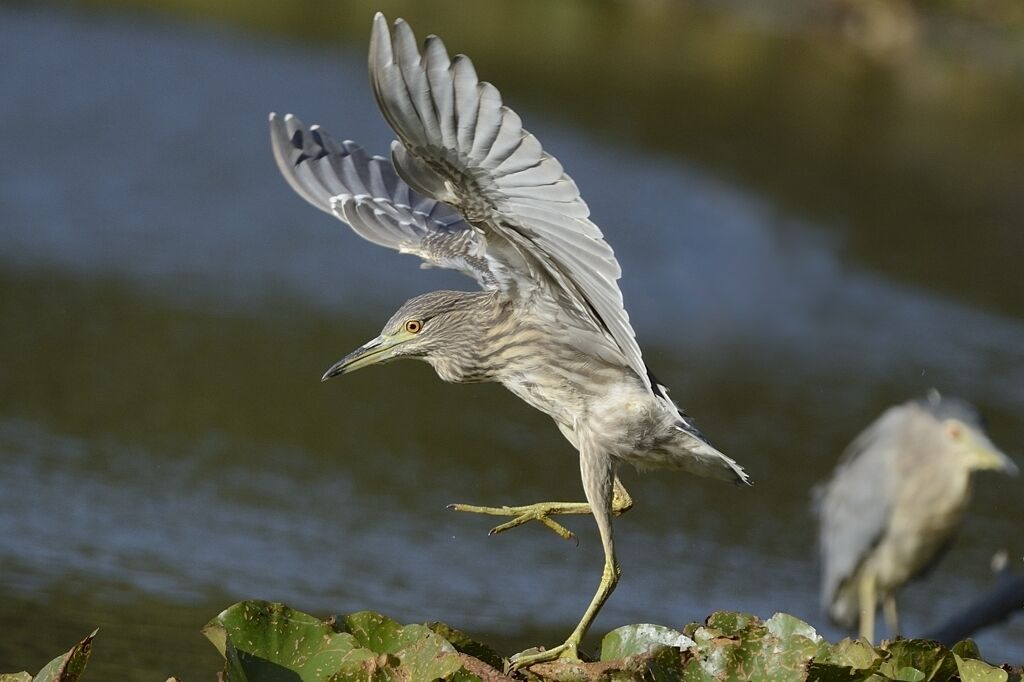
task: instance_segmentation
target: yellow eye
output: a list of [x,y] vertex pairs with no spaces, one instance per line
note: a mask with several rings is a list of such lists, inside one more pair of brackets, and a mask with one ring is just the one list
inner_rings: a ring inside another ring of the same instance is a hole
[[410,320],[405,323],[405,329],[408,333],[415,334],[419,333],[422,328],[422,322],[418,320]]

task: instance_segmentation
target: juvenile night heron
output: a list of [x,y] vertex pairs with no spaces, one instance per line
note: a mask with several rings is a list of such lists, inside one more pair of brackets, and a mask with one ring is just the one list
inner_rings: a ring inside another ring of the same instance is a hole
[[307,129],[295,116],[270,116],[272,144],[279,168],[295,191],[315,206],[341,219],[368,241],[422,258],[427,266],[451,267],[476,279],[483,292],[438,291],[419,296],[402,305],[376,337],[328,369],[323,379],[402,357],[429,362],[441,379],[452,382],[500,382],[524,401],[551,416],[564,436],[578,449],[586,503],[543,503],[514,507],[453,506],[456,510],[512,517],[491,532],[498,532],[536,519],[565,538],[573,535],[551,517],[558,514],[594,514],[603,545],[605,564],[599,587],[580,622],[562,646],[514,660],[515,667],[558,658],[577,660],[580,641],[617,582],[620,573],[613,548],[612,517],[633,504],[616,476],[618,464],[679,469],[748,484],[743,468],[710,445],[672,401],[644,363],[617,284],[621,269],[571,178],[503,102],[495,86],[479,81],[468,57],[450,59],[440,39],[428,36],[421,55],[411,28],[402,20],[395,22],[393,36],[382,14],[374,18],[369,55],[370,80],[378,105],[399,139],[391,143],[391,159],[369,156],[352,141],[337,142],[316,126]]
[[903,585],[928,570],[946,550],[970,500],[972,473],[979,470],[997,470],[1012,474],[1018,470],[1013,462],[994,445],[985,432],[979,412],[967,402],[931,391],[926,397],[889,408],[847,447],[831,479],[816,490],[819,521],[819,545],[823,568],[821,590],[822,606],[834,622],[852,630],[859,618],[860,635],[873,642],[875,613],[881,600],[890,636],[899,634],[896,595]]

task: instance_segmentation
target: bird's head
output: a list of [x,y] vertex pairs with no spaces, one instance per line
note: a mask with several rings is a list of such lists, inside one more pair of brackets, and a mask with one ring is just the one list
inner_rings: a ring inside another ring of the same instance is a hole
[[476,304],[483,294],[462,292],[438,291],[418,296],[404,303],[385,325],[378,336],[355,350],[329,368],[322,377],[323,381],[361,368],[402,358],[412,358],[433,361],[455,355],[473,338],[468,332],[474,328],[478,310]]
[[955,398],[940,396],[937,391],[932,391],[925,400],[942,429],[942,436],[951,450],[969,471],[994,470],[1013,475],[1018,473],[1018,466],[993,443],[986,432],[983,419],[977,409],[965,401]]
[[1018,466],[993,443],[984,430],[979,427],[955,418],[947,418],[942,423],[944,437],[948,440],[961,459],[970,471],[987,470],[994,470],[1013,475],[1018,473]]

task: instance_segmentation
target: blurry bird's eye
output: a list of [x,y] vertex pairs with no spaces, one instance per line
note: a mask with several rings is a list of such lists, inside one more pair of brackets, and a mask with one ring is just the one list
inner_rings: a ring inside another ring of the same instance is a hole
[[410,320],[405,323],[405,330],[409,333],[416,334],[420,332],[422,328],[422,322],[418,320]]
[[960,440],[963,435],[963,426],[959,422],[954,421],[947,423],[946,430],[949,437],[954,440]]

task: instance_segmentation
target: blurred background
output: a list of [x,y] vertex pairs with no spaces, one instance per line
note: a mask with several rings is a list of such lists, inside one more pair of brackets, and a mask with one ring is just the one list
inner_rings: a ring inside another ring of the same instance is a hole
[[[764,2],[754,0],[509,2],[84,0],[68,2],[0,2],[0,570],[0,670],[33,670],[98,626],[90,679],[207,679],[220,663],[198,628],[230,603],[247,598],[277,599],[319,615],[373,608],[406,623],[441,619],[507,651],[561,640],[585,607],[598,580],[601,552],[592,520],[574,519],[578,548],[537,525],[488,539],[489,519],[448,512],[446,503],[511,504],[582,497],[576,454],[548,420],[496,385],[446,386],[422,363],[399,363],[320,385],[322,370],[375,334],[399,303],[425,290],[474,287],[456,274],[417,270],[418,260],[376,248],[301,201],[277,174],[268,145],[267,112],[290,112],[383,154],[390,139],[367,85],[365,54],[373,11],[406,17],[420,36],[439,33],[453,53],[465,51],[575,179],[623,265],[622,290],[649,363],[716,445],[746,466],[757,486],[744,490],[679,474],[623,475],[637,507],[616,522],[624,577],[588,640],[624,623],[653,622],[679,627],[719,609],[791,613],[840,638],[820,614],[810,494],[854,435],[888,406],[936,388],[972,400],[987,414],[993,440],[1024,465],[1024,6],[1015,0]],[[938,624],[992,584],[988,558],[1003,547],[1019,562],[1024,550],[1021,480],[982,474],[965,526],[938,571],[903,594],[905,629],[912,636]],[[1024,663],[1024,617],[979,635],[983,656],[998,662]]]

